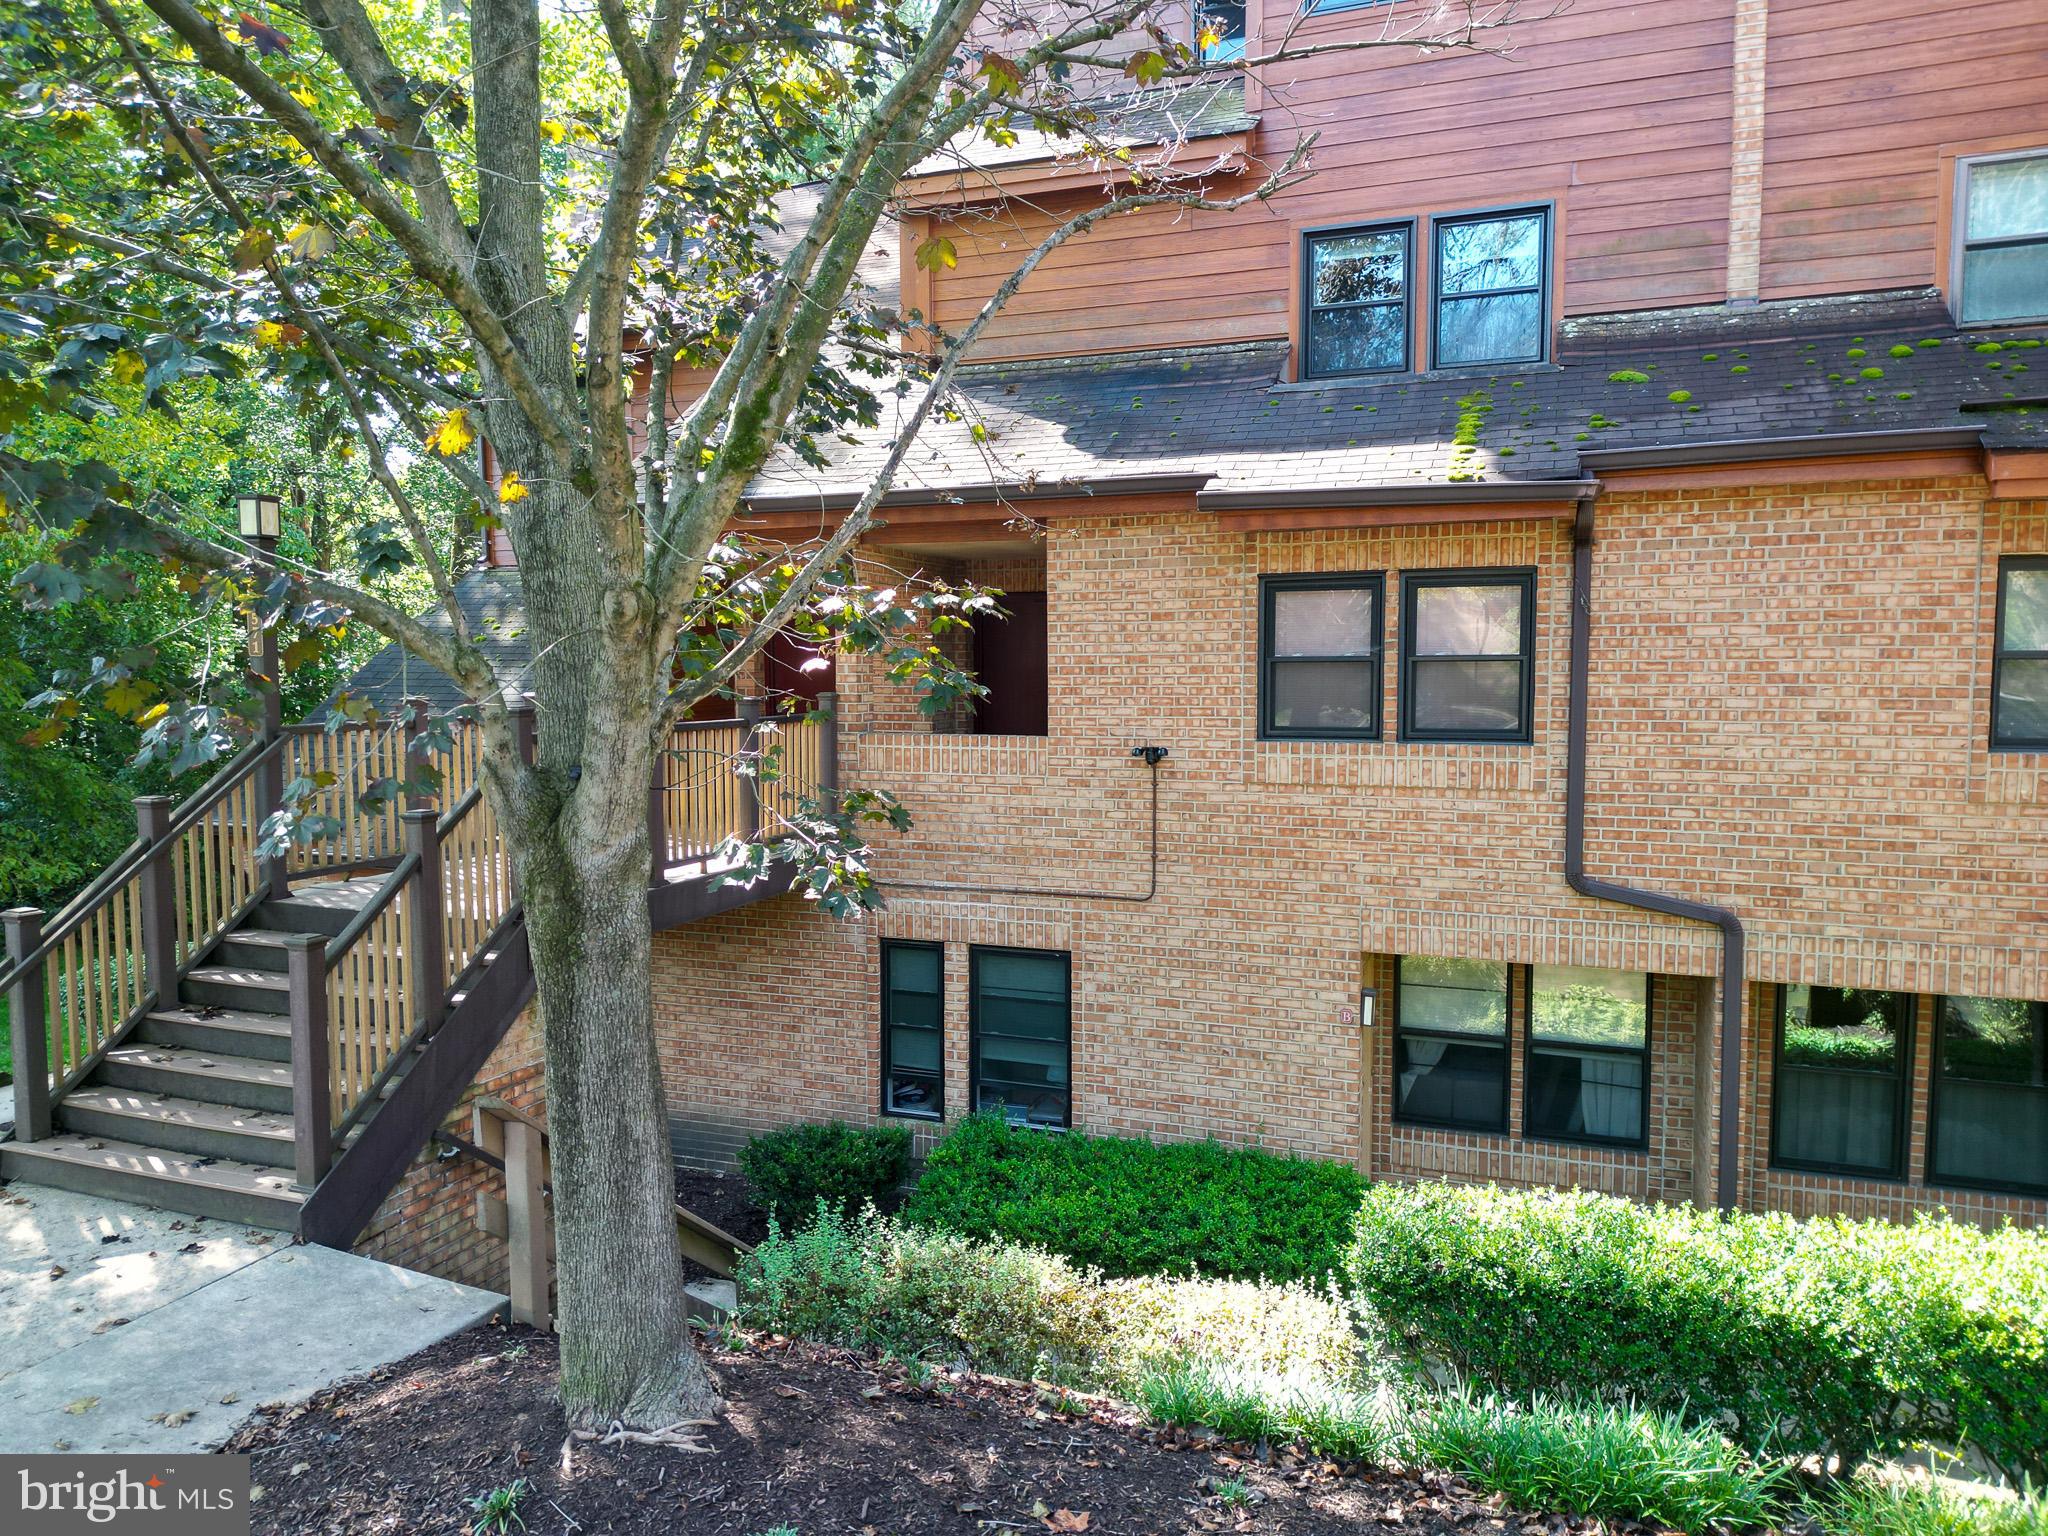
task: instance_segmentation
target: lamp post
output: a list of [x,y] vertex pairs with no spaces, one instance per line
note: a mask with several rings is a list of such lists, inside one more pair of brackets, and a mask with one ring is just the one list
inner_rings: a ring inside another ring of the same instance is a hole
[[[264,742],[275,742],[282,733],[281,669],[276,627],[253,616],[249,671],[262,702],[261,724]],[[278,570],[277,550],[281,529],[281,501],[278,495],[248,491],[237,496],[238,531],[255,551],[260,580],[265,586]],[[258,803],[265,815],[283,806],[283,763],[281,754],[274,753],[260,765],[257,775]],[[288,895],[288,876],[283,859],[264,859],[260,871],[274,901]]]

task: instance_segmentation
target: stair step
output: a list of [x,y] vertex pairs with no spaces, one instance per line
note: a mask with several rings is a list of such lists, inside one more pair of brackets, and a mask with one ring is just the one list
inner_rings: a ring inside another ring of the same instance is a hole
[[161,1046],[177,1046],[275,1062],[290,1061],[290,1025],[284,1015],[195,1007],[155,1010],[142,1020],[132,1038],[138,1042]]
[[[225,934],[208,958],[209,967],[252,970],[282,976],[288,965],[288,941],[306,934],[307,930],[283,930],[243,926]],[[332,938],[328,935],[315,933],[313,937]]]
[[279,1169],[231,1160],[203,1160],[161,1148],[101,1137],[61,1134],[32,1143],[0,1142],[0,1176],[272,1229],[295,1231],[304,1194]]
[[373,898],[385,878],[382,874],[349,879],[298,884],[284,900],[261,903],[241,931],[296,931],[338,936],[364,905]]
[[85,1135],[131,1139],[171,1152],[289,1167],[293,1157],[293,1120],[289,1114],[179,1097],[154,1095],[120,1087],[85,1087],[70,1090],[53,1108],[53,1119],[67,1131]]
[[109,1086],[260,1110],[290,1112],[292,1076],[288,1062],[202,1050],[180,1045],[125,1044],[108,1051],[91,1080],[92,1086]]
[[179,982],[180,1001],[184,1003],[210,1004],[250,1012],[281,1014],[288,1010],[288,984],[284,975],[243,966],[227,965],[204,965],[189,970]]

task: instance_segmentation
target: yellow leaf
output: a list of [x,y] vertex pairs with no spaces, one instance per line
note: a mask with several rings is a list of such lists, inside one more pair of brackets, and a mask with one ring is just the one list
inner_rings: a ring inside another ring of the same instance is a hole
[[286,243],[298,259],[308,261],[317,260],[334,252],[338,245],[337,237],[326,225],[300,222],[286,233]]
[[168,706],[161,702],[152,706],[138,717],[137,723],[146,726],[153,724],[165,716],[168,712]]
[[295,88],[291,93],[296,100],[303,106],[310,108],[316,106],[318,98],[308,87]]
[[527,498],[530,494],[530,489],[523,481],[516,471],[507,471],[502,478],[498,493],[498,499],[501,504],[510,504]]
[[112,364],[113,375],[121,384],[132,384],[142,378],[146,370],[146,362],[138,352],[124,348],[115,354]]
[[428,437],[427,446],[433,451],[443,456],[454,456],[461,453],[473,443],[475,435],[468,421],[466,410],[458,407],[450,411]]
[[568,133],[567,126],[562,122],[550,119],[542,121],[539,126],[542,133],[552,144],[559,145],[565,141]]

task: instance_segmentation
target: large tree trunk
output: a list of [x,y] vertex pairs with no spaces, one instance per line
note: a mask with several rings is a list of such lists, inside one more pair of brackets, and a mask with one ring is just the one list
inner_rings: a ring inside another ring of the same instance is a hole
[[708,1417],[718,1406],[717,1389],[690,1339],[665,1105],[653,1030],[645,804],[651,752],[627,752],[628,761],[588,762],[570,798],[529,832],[519,869],[543,1029],[560,1294],[561,1392],[570,1421],[580,1427],[603,1427],[616,1420],[647,1428]]

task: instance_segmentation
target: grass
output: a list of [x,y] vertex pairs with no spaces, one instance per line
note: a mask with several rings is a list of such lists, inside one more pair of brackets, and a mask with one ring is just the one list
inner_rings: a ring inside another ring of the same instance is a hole
[[1249,1443],[1300,1444],[1324,1456],[1379,1464],[1394,1460],[1398,1447],[1387,1402],[1378,1394],[1345,1389],[1314,1378],[1288,1378],[1243,1372],[1219,1363],[1187,1363],[1154,1373],[1138,1383],[1137,1398],[1150,1417],[1161,1424],[1212,1430],[1227,1439]]
[[2016,1498],[1972,1497],[1943,1486],[1924,1476],[1882,1478],[1866,1472],[1840,1481],[1806,1500],[1806,1512],[1819,1528],[1836,1536],[2048,1536],[2048,1498],[2033,1493]]
[[521,1478],[512,1483],[475,1496],[468,1502],[474,1517],[471,1526],[472,1536],[501,1536],[515,1527],[523,1531],[527,1528],[517,1508],[529,1491],[528,1480]]
[[1788,1483],[1784,1468],[1752,1466],[1717,1430],[1683,1421],[1678,1415],[1599,1403],[1574,1403],[1538,1398],[1526,1404],[1466,1395],[1444,1397],[1418,1414],[1410,1430],[1411,1454],[1419,1464],[1457,1473],[1484,1492],[1500,1494],[1519,1508],[1594,1517],[1644,1520],[1688,1533],[1772,1524],[1780,1512]]

